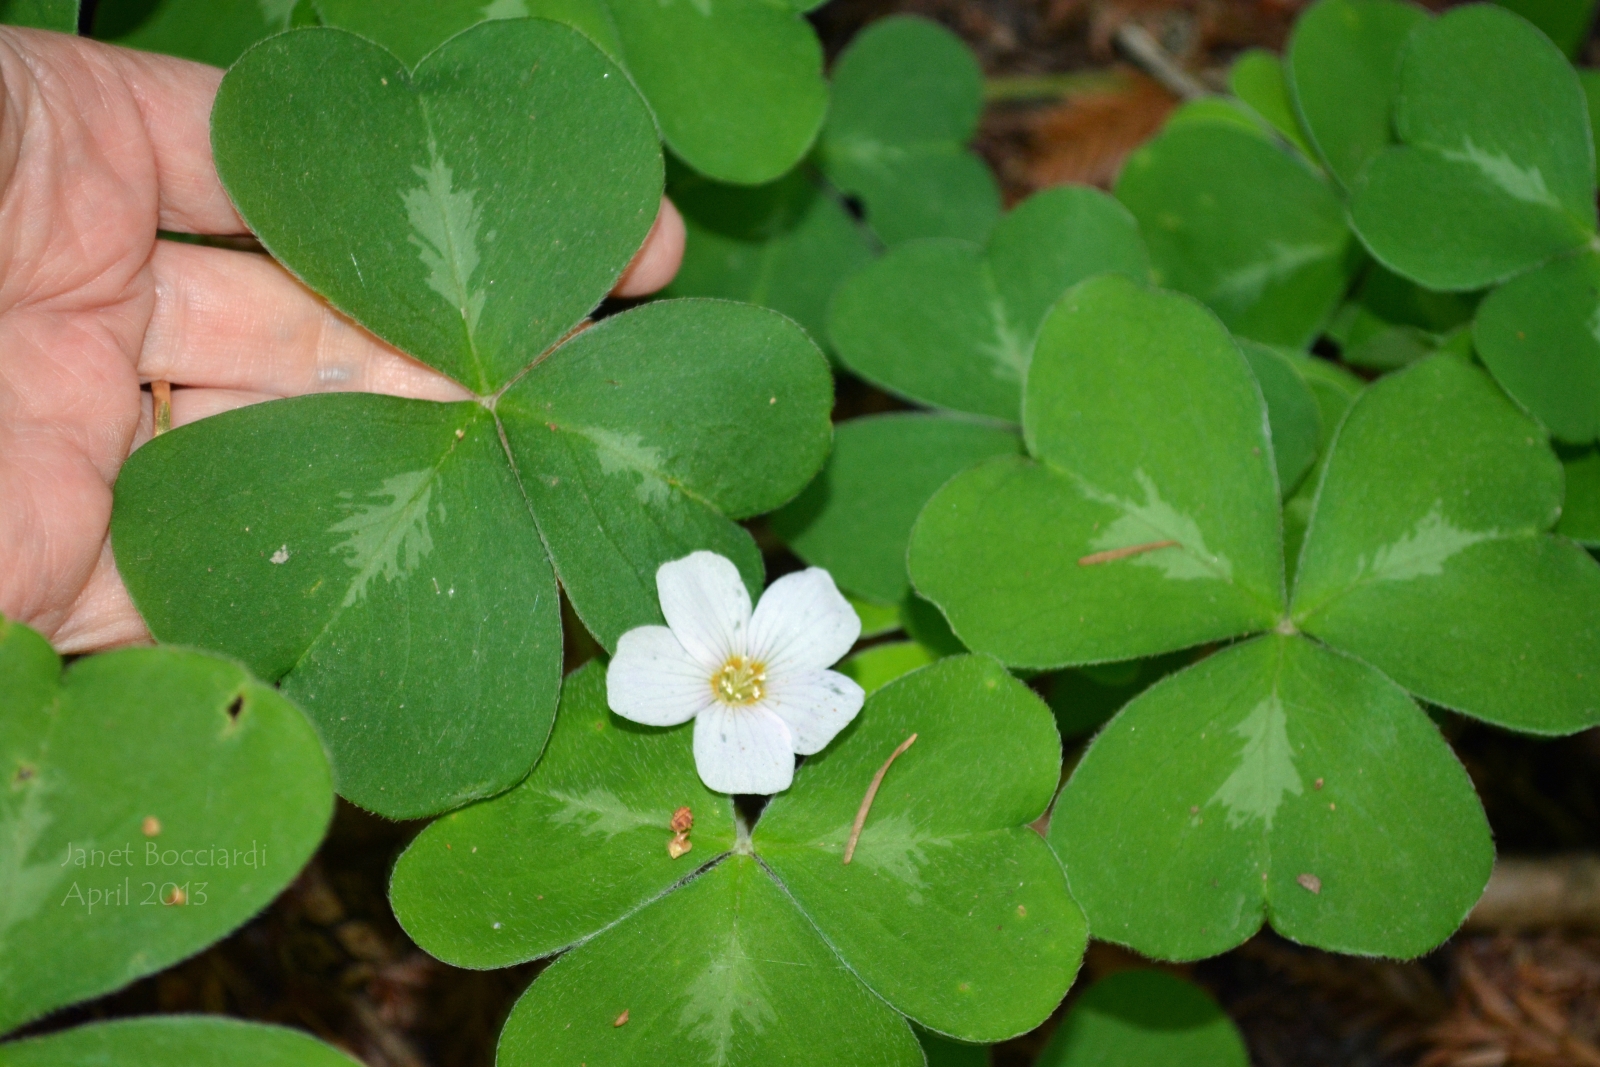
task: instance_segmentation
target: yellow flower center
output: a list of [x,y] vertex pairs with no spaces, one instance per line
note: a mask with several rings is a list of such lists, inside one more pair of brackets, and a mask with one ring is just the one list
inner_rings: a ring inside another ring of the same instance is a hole
[[756,703],[764,697],[766,677],[764,664],[752,661],[747,657],[735,654],[712,676],[711,685],[715,698],[726,704],[740,706]]

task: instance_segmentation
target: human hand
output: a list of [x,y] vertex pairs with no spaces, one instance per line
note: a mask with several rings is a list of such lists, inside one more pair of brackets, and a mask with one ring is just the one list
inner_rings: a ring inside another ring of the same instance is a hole
[[[244,234],[246,229],[219,183],[210,152],[209,117],[221,70],[54,33],[0,29],[0,613],[38,629],[62,652],[79,652],[144,640],[149,636],[116,570],[107,535],[114,482],[123,462],[152,432],[151,400],[141,382],[172,382],[171,420],[174,427],[245,404],[315,392],[352,390],[445,401],[469,398],[465,388],[385,344],[341,316],[264,255],[157,240],[157,230],[216,235]],[[681,260],[685,228],[665,199],[656,224],[614,293],[641,296],[668,283]]]

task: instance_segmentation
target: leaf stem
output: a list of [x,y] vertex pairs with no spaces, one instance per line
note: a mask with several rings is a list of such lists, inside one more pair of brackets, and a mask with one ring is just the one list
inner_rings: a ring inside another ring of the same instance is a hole
[[895,749],[873,777],[855,817],[843,856],[843,863],[848,865],[851,861],[870,809],[880,786],[892,763],[917,740],[918,735],[913,733]]
[[171,429],[171,384],[165,380],[156,380],[151,382],[151,389],[153,404],[153,435],[158,436]]

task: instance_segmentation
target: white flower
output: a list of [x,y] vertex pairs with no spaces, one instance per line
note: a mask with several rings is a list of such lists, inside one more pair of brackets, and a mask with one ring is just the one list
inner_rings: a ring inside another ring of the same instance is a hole
[[767,589],[752,613],[750,597],[733,562],[715,553],[702,551],[662,565],[656,574],[660,606],[669,626],[643,626],[622,634],[607,674],[608,703],[614,712],[633,721],[652,726],[673,726],[695,718],[693,746],[698,772],[709,789],[730,794],[773,794],[788,788],[793,778],[795,755],[820,752],[861,710],[865,693],[853,680],[827,669],[848,651],[860,634],[860,620],[825,570],[814,568],[782,577]]

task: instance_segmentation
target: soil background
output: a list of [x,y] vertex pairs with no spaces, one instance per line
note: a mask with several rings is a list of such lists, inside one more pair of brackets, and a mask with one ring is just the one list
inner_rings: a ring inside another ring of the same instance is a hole
[[[112,996],[54,1014],[28,1032],[46,1032],[92,1019],[160,1012],[220,1013],[302,1027],[344,1048],[372,1067],[488,1067],[506,1013],[543,964],[486,972],[463,971],[431,959],[404,935],[387,904],[386,886],[394,859],[423,823],[389,823],[341,802],[330,835],[306,872],[264,913],[209,951]],[[1600,934],[1597,930],[1464,932],[1422,960],[1400,962],[1342,957],[1300,947],[1267,932],[1217,959],[1171,969],[1203,985],[1240,1025],[1256,1067],[1600,1067]],[[1281,48],[1302,2],[1286,0],[833,0],[812,15],[831,60],[866,23],[897,11],[927,16],[954,30],[975,50],[995,91],[976,144],[1000,178],[1008,205],[1039,188],[1070,181],[1109,186],[1127,153],[1155,132],[1178,99],[1118,55],[1114,35],[1123,22],[1137,21],[1200,82],[1220,89],[1227,64],[1247,47]],[[1441,714],[1440,721],[1479,789],[1502,855],[1600,854],[1600,730],[1556,741],[1519,737]],[[1117,969],[1152,965],[1113,945],[1092,943],[1076,990]],[[992,1049],[995,1067],[1030,1065],[1061,1015],[1037,1031]],[[899,406],[857,382],[840,381],[841,415]],[[569,668],[595,649],[568,614]],[[779,574],[799,564],[775,545],[768,570]],[[1600,62],[1600,44],[1591,38],[1586,59]]]

